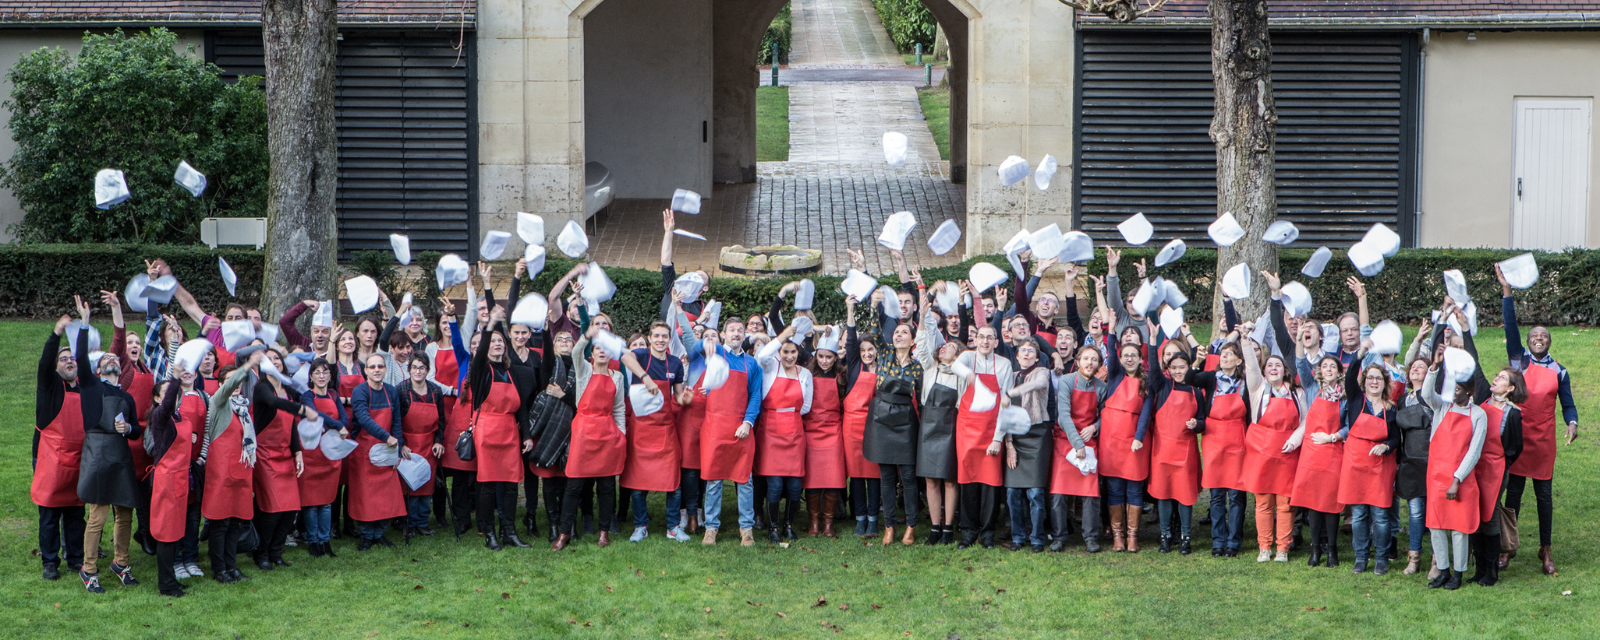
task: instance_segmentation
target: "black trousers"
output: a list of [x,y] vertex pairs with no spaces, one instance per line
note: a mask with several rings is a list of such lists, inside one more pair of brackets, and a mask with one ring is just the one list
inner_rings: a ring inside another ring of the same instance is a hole
[[998,508],[1000,488],[981,483],[964,483],[959,485],[958,526],[964,539],[974,539],[980,534],[991,539],[995,532],[996,513]]
[[610,531],[614,523],[613,517],[616,512],[617,480],[614,476],[595,478],[567,479],[561,506],[560,532],[570,535],[575,535],[575,526],[580,508],[581,496],[585,494],[598,494],[598,516],[597,531]]
[[85,510],[83,506],[54,508],[50,507],[39,507],[39,549],[43,567],[59,567],[61,548],[65,545],[67,566],[70,570],[79,571],[83,562],[84,554]]
[[567,479],[563,477],[543,479],[543,485],[542,490],[548,527],[553,528],[559,527],[568,483]]
[[[458,526],[462,523],[469,523],[476,508],[476,474],[472,471],[442,468],[449,482],[450,508],[451,516]],[[436,491],[436,497],[444,491]]]
[[480,482],[476,482],[477,490],[476,504],[479,532],[486,534],[497,531],[494,526],[496,509],[498,510],[502,526],[514,526],[515,519],[517,484],[512,482]]
[[273,562],[282,559],[287,537],[294,527],[296,512],[268,513],[257,511],[254,523],[260,543],[252,555],[256,562],[266,561]]
[[704,483],[700,478],[700,469],[685,468],[681,470],[680,480],[681,504],[690,516],[694,516],[701,505],[705,488]]
[[157,551],[158,587],[160,594],[173,594],[182,592],[181,585],[176,578],[173,565],[176,561],[179,544],[178,542],[164,542],[156,541],[156,547]]
[[1317,511],[1312,509],[1305,509],[1305,517],[1310,529],[1310,543],[1315,544],[1325,544],[1332,548],[1338,544],[1339,524],[1340,512],[1334,512],[1330,513]]
[[246,520],[235,518],[227,518],[219,520],[211,520],[207,526],[208,540],[208,549],[214,575],[225,571],[236,570],[237,544],[238,539],[247,524]]
[[[531,474],[526,474],[523,487],[524,501],[524,520],[531,536],[537,529],[537,505],[542,494],[547,522],[550,527],[557,526],[560,515],[560,507],[565,490],[565,478],[541,478]],[[542,492],[540,486],[542,480]]]
[[[918,480],[915,476],[914,465],[886,465],[880,465],[880,475],[881,489],[886,492],[894,491],[895,487],[899,485],[905,514],[904,525],[910,527],[915,527],[919,518],[919,502]],[[882,511],[881,520],[885,527],[892,526],[896,523],[895,516],[895,500],[891,497],[882,501]]]
[[[1535,480],[1533,482],[1538,519],[1540,527],[1540,546],[1551,546],[1553,525],[1552,480]],[[1506,489],[1505,506],[1520,517],[1520,508],[1528,477],[1510,474]]]
[[150,518],[151,480],[147,477],[145,480],[136,484],[136,501],[135,514],[137,521],[136,528],[133,534],[133,540],[136,544],[150,536]]

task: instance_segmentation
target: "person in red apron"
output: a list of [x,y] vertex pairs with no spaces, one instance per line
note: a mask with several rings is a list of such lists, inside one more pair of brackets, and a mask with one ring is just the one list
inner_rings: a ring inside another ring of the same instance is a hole
[[414,490],[403,486],[408,520],[406,537],[434,535],[435,531],[428,526],[435,489],[439,458],[444,452],[445,415],[443,411],[445,392],[441,386],[428,380],[431,372],[429,360],[423,355],[415,354],[407,364],[409,380],[400,394],[399,403],[402,419],[402,434],[413,455],[422,456],[430,466],[430,480]]
[[[207,429],[210,397],[202,388],[197,388],[203,381],[198,374],[184,369],[194,363],[185,363],[176,369],[169,367],[168,371],[181,387],[175,420],[186,423],[184,427],[191,435],[187,441],[179,442],[173,446],[187,447],[189,460],[196,464],[201,463]],[[199,565],[199,539],[204,482],[203,469],[201,475],[188,484],[184,531],[179,541],[173,568],[177,580],[205,577]]]
[[670,355],[668,350],[673,330],[663,321],[654,321],[648,329],[647,348],[623,352],[621,360],[629,375],[624,378],[628,384],[652,385],[663,397],[660,409],[641,417],[636,406],[628,412],[629,421],[626,435],[627,461],[620,479],[623,488],[631,491],[634,530],[630,542],[640,542],[648,535],[647,491],[667,492],[665,508],[667,537],[685,543],[690,538],[680,527],[681,494],[679,490],[682,466],[680,443],[676,430],[680,399],[688,400],[684,385],[685,375],[681,360]]
[[216,394],[211,395],[202,461],[205,467],[205,486],[202,497],[201,513],[207,520],[208,545],[213,579],[225,584],[247,579],[238,569],[236,563],[238,539],[254,515],[253,494],[253,466],[256,460],[256,437],[250,403],[253,386],[248,384],[265,348],[260,346],[241,349],[240,366],[228,365],[218,371],[223,380]]
[[85,431],[84,416],[100,414],[99,402],[90,408],[79,385],[78,373],[89,371],[87,329],[80,330],[76,343],[77,353],[61,344],[63,334],[72,318],[62,315],[46,342],[37,372],[36,424],[33,445],[33,469],[30,497],[39,509],[39,549],[45,580],[59,579],[60,551],[65,544],[67,568],[75,572],[81,571],[85,523],[84,504],[78,497],[79,468]]
[[[147,420],[155,399],[154,389],[155,374],[143,359],[143,342],[138,334],[126,331],[123,320],[122,307],[116,292],[102,292],[102,298],[111,307],[115,331],[113,345],[123,347],[115,351],[121,372],[119,379],[120,387],[135,401],[139,421],[143,422]],[[154,555],[155,541],[149,536],[150,474],[153,469],[154,461],[141,445],[136,443],[130,447],[137,482],[138,502],[135,510],[138,522],[133,538],[147,554]],[[159,336],[161,321],[158,305],[151,304],[146,309],[154,309],[145,321],[153,330],[151,337]]]
[[[611,501],[616,494],[616,479],[624,470],[627,460],[626,384],[622,373],[610,369],[611,355],[605,347],[590,348],[590,359],[575,358],[577,407],[572,423],[569,449],[564,474],[568,480],[564,497],[560,532],[552,550],[563,550],[575,534],[581,493],[592,478],[597,492],[599,524],[596,546],[607,547],[615,508]],[[590,338],[602,329],[592,326],[588,336],[576,342],[575,352],[580,353],[589,346]]]
[[1105,382],[1093,376],[1101,367],[1101,352],[1093,346],[1079,346],[1067,373],[1058,377],[1055,386],[1059,418],[1052,434],[1055,454],[1052,463],[1050,518],[1052,529],[1050,551],[1064,551],[1072,518],[1071,499],[1078,498],[1081,502],[1081,531],[1086,549],[1090,553],[1100,553],[1100,479],[1098,471],[1084,474],[1069,458],[1069,454],[1082,461],[1090,448],[1098,452],[1101,407],[1108,396]]
[[[438,408],[447,425],[457,403],[460,372],[459,361],[451,345],[454,332],[450,327],[454,316],[441,315],[437,320],[437,339],[429,342],[423,352],[431,359],[431,372],[428,379],[440,386],[444,393]],[[433,493],[431,510],[440,526],[449,525],[450,511],[450,494],[445,489],[449,474],[439,463],[435,472],[437,490]],[[454,442],[445,438],[443,442],[446,449],[453,448]],[[441,429],[441,436],[447,435],[447,429]]]
[[[1438,576],[1428,583],[1429,588],[1459,589],[1468,559],[1468,536],[1481,525],[1479,488],[1472,472],[1481,457],[1488,430],[1488,417],[1483,409],[1472,403],[1477,383],[1472,377],[1477,363],[1464,351],[1448,347],[1440,363],[1435,364],[1423,389],[1423,399],[1435,411],[1430,441],[1428,467],[1426,523],[1429,529]],[[1451,399],[1434,392],[1435,383],[1440,376],[1445,376],[1445,392]]]
[[[1158,512],[1161,530],[1160,552],[1169,553],[1176,542],[1182,556],[1192,552],[1190,537],[1193,509],[1201,484],[1201,460],[1197,437],[1206,430],[1206,418],[1209,413],[1208,397],[1196,387],[1186,383],[1190,370],[1191,352],[1179,346],[1179,338],[1173,338],[1172,347],[1156,350],[1170,353],[1163,369],[1157,371],[1158,362],[1152,358],[1147,379],[1147,412],[1152,412],[1154,432],[1151,441],[1149,495],[1158,501]],[[1174,510],[1178,521],[1174,527]]]
[[[1257,562],[1287,562],[1294,526],[1290,503],[1304,430],[1305,394],[1297,385],[1284,357],[1273,355],[1261,360],[1260,347],[1252,338],[1243,342],[1246,379],[1253,421],[1245,432],[1245,448],[1241,477],[1244,489],[1254,495],[1258,549]],[[1262,272],[1273,287],[1269,313],[1275,332],[1283,327],[1283,308],[1275,276]],[[1253,332],[1253,322],[1241,325],[1241,335],[1248,336]]]
[[[810,411],[814,396],[813,381],[810,372],[798,365],[799,347],[793,339],[796,327],[791,324],[759,351],[755,357],[763,374],[762,408],[756,435],[758,453],[754,471],[767,479],[766,493],[769,541],[776,543],[784,540],[793,541],[797,539],[793,524],[802,496],[802,480],[805,470],[806,436],[802,418]],[[780,512],[779,499],[787,500]]]
[[[958,509],[960,537],[956,548],[964,549],[979,541],[986,548],[993,548],[1000,489],[1003,484],[1004,461],[996,444],[1002,436],[996,432],[997,417],[1001,407],[1010,403],[1008,393],[1015,378],[1010,360],[994,352],[1000,340],[993,326],[979,322],[974,331],[975,347],[973,351],[961,354],[956,361],[963,371],[973,372],[967,377],[957,411],[954,442],[957,457]],[[977,405],[980,387],[984,396],[982,406]]]
[[[1242,544],[1244,515],[1247,503],[1243,472],[1250,401],[1246,385],[1244,358],[1238,331],[1226,329],[1227,333],[1220,344],[1214,345],[1207,360],[1216,359],[1205,371],[1191,372],[1190,383],[1206,392],[1209,406],[1205,434],[1201,439],[1202,465],[1201,484],[1209,490],[1213,557],[1236,557]],[[1228,317],[1232,319],[1232,300],[1226,302]]]
[[359,523],[361,539],[357,550],[364,551],[375,545],[394,547],[384,536],[389,521],[406,515],[402,483],[394,467],[379,467],[371,462],[370,451],[374,446],[399,447],[401,458],[412,455],[410,448],[400,439],[403,435],[402,416],[399,411],[399,392],[383,381],[386,374],[385,357],[374,352],[365,359],[367,381],[352,392],[351,403],[357,446],[345,460],[349,478],[348,493],[350,516]]
[[[874,341],[861,339],[855,324],[855,302],[848,296],[844,372],[840,386],[842,401],[842,429],[846,469],[850,479],[850,498],[856,523],[854,534],[858,538],[876,536],[881,498],[880,472],[876,464],[867,461],[862,452],[862,447],[871,405],[877,384],[876,367],[878,352]],[[876,314],[870,310],[867,315]]]
[[523,480],[525,471],[521,454],[532,449],[534,442],[523,434],[521,426],[527,423],[528,406],[537,382],[537,375],[524,368],[511,366],[508,354],[510,341],[502,326],[504,311],[496,307],[480,335],[478,347],[472,358],[467,382],[471,400],[471,422],[468,429],[472,434],[477,466],[477,525],[489,549],[500,550],[503,543],[518,547],[531,546],[517,538],[515,526],[516,486]]
[[[303,518],[306,531],[304,539],[311,557],[337,557],[330,544],[332,505],[337,497],[344,459],[330,460],[324,453],[320,445],[316,448],[302,452],[302,469],[297,479]],[[305,366],[311,367],[307,378],[311,387],[301,395],[301,404],[313,407],[321,414],[324,432],[334,432],[341,438],[350,439],[350,417],[333,383],[333,365],[322,357]]]
[[1502,556],[1502,533],[1498,516],[1500,489],[1506,468],[1516,462],[1522,451],[1522,417],[1519,404],[1526,401],[1526,384],[1520,372],[1508,367],[1498,372],[1492,383],[1484,384],[1481,369],[1476,377],[1479,390],[1474,399],[1487,395],[1479,405],[1486,412],[1488,428],[1483,454],[1473,472],[1480,489],[1480,509],[1483,520],[1472,544],[1477,553],[1475,574],[1469,581],[1488,587],[1498,583],[1499,571],[1498,559]]
[[476,508],[476,459],[463,461],[458,457],[455,444],[470,425],[472,412],[469,386],[467,382],[471,358],[481,340],[481,332],[465,333],[455,320],[453,302],[442,300],[442,317],[449,325],[450,364],[455,367],[456,375],[446,376],[443,367],[444,360],[439,360],[435,370],[435,378],[453,389],[452,405],[446,416],[444,435],[445,451],[440,460],[440,470],[450,487],[449,494],[450,510],[454,531],[457,538],[472,528],[472,518]]
[[1528,393],[1526,402],[1521,405],[1523,420],[1523,450],[1516,463],[1510,466],[1506,487],[1505,506],[1518,517],[1527,481],[1532,480],[1538,517],[1540,548],[1538,554],[1543,572],[1552,576],[1556,571],[1551,552],[1553,520],[1552,479],[1556,456],[1556,406],[1560,405],[1562,422],[1566,424],[1566,443],[1570,444],[1576,437],[1579,417],[1572,393],[1569,371],[1550,354],[1551,332],[1542,326],[1529,330],[1525,349],[1517,322],[1512,289],[1497,264],[1496,274],[1502,286],[1502,315],[1505,323],[1506,347],[1511,367],[1523,373]]
[[[186,532],[190,479],[190,441],[196,439],[190,421],[181,418],[179,400],[183,393],[182,385],[175,379],[160,384],[161,403],[151,410],[149,426],[152,459],[156,460],[152,474],[151,534],[156,541],[159,594],[164,596],[181,597],[185,594],[177,576],[179,544]],[[182,367],[170,365],[168,372],[182,376]]]
[[806,440],[804,487],[807,493],[807,509],[811,519],[809,534],[835,537],[833,523],[842,491],[849,482],[843,443],[843,408],[838,379],[844,366],[839,356],[843,328],[835,326],[818,332],[815,349],[809,367],[813,381],[812,409],[802,417]]
[[[916,473],[923,481],[930,517],[931,531],[927,541],[928,546],[954,543],[954,528],[958,494],[956,455],[954,439],[959,404],[965,384],[965,377],[954,370],[954,363],[965,347],[962,342],[946,341],[935,348],[943,325],[936,310],[928,309],[918,333],[915,353],[926,375],[920,397],[920,409],[916,448]],[[936,290],[946,286],[954,288],[954,283],[935,283]]]
[[727,367],[727,380],[718,388],[708,391],[704,397],[706,415],[701,427],[700,447],[701,475],[705,482],[704,505],[706,533],[701,543],[715,545],[719,528],[724,479],[734,481],[738,511],[738,522],[742,546],[754,546],[753,528],[755,521],[753,488],[751,484],[755,443],[749,438],[760,412],[762,373],[754,358],[744,352],[745,324],[736,317],[725,321],[723,332],[707,331],[704,338],[689,345],[689,358],[694,359],[709,358],[708,352],[723,359]]
[[215,349],[206,352],[199,367],[200,388],[208,395],[215,395],[220,386],[220,381],[217,376],[219,365]]
[[[1317,566],[1326,559],[1326,567],[1338,567],[1338,547],[1339,517],[1344,505],[1338,501],[1339,478],[1343,461],[1343,431],[1342,418],[1346,404],[1343,385],[1343,369],[1336,354],[1318,352],[1310,356],[1316,359],[1314,366],[1306,356],[1306,340],[1297,345],[1297,365],[1308,396],[1313,398],[1306,414],[1304,437],[1296,470],[1290,506],[1306,509],[1305,519],[1310,524],[1310,552],[1307,566]],[[1315,324],[1307,324],[1303,330]]]
[[1389,374],[1380,360],[1361,367],[1369,343],[1364,343],[1355,355],[1355,365],[1347,370],[1344,383],[1347,400],[1343,423],[1346,436],[1337,500],[1351,507],[1352,538],[1355,558],[1352,572],[1358,574],[1365,572],[1369,557],[1375,558],[1374,574],[1386,575],[1391,554],[1395,479],[1397,468],[1395,450],[1399,447],[1401,434],[1396,418],[1398,412],[1389,401]]
[[1109,494],[1108,501],[1113,537],[1113,551],[1139,552],[1137,540],[1146,482],[1150,471],[1149,449],[1143,447],[1152,415],[1145,400],[1145,378],[1149,376],[1142,361],[1144,350],[1140,344],[1126,343],[1118,347],[1118,358],[1107,364],[1107,397],[1102,407],[1098,465],[1100,475],[1107,480]]
[[[256,463],[253,468],[253,484],[256,500],[256,516],[253,521],[261,541],[252,556],[259,570],[270,571],[276,566],[291,566],[282,556],[288,535],[294,529],[295,517],[302,507],[297,478],[303,470],[303,459],[300,440],[295,432],[296,420],[317,416],[315,408],[288,399],[290,394],[276,374],[264,371],[254,386],[251,401],[252,421],[256,428]],[[275,349],[267,348],[263,360],[282,372],[282,358]]]

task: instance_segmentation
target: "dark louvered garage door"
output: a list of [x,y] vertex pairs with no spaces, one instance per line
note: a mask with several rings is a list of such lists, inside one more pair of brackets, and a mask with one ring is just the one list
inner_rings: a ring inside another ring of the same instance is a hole
[[[476,186],[473,79],[470,64],[475,58],[469,33],[461,50],[456,48],[457,38],[438,34],[366,34],[346,32],[340,43],[336,92],[339,176],[337,203],[341,257],[362,249],[388,250],[390,233],[409,234],[413,253],[427,250],[470,253],[474,246]],[[208,38],[208,57],[230,75],[258,75],[264,73],[260,32],[214,34]]]
[[[1277,32],[1272,35],[1274,96],[1279,116],[1277,132],[1277,192],[1279,217],[1292,221],[1301,229],[1299,245],[1353,243],[1376,221],[1396,226],[1410,246],[1414,206],[1415,134],[1414,35],[1398,33],[1332,34]],[[1076,208],[1082,228],[1097,239],[1120,241],[1114,226],[1131,214],[1142,211],[1158,227],[1157,238],[1205,239],[1205,229],[1216,217],[1216,151],[1208,135],[1213,109],[1209,32],[1081,31],[1081,88],[1079,92]]]

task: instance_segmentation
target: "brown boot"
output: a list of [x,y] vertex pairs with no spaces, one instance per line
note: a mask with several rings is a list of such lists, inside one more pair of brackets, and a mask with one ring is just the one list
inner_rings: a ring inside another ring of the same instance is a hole
[[1129,505],[1126,508],[1126,515],[1127,523],[1126,527],[1127,539],[1127,551],[1134,553],[1140,552],[1137,540],[1140,522],[1140,516],[1142,507]]
[[699,524],[696,512],[694,510],[690,510],[687,514],[685,520],[686,520],[685,533],[693,534],[697,532],[699,528]]
[[1556,570],[1551,553],[1551,547],[1547,545],[1539,547],[1538,558],[1542,564],[1542,571],[1548,575],[1555,575]]
[[603,548],[610,544],[609,537],[609,530],[601,529],[598,533],[598,538],[595,546]]
[[819,535],[819,529],[821,517],[821,495],[813,493],[806,496],[805,501],[810,523],[808,530],[808,536],[814,537]]
[[1417,551],[1408,551],[1408,562],[1406,567],[1403,572],[1406,575],[1412,575],[1416,573],[1420,570],[1420,564],[1421,554]]
[[753,535],[753,529],[749,528],[740,528],[740,545],[746,547],[754,546],[755,543]]
[[839,497],[838,493],[831,492],[823,493],[822,500],[822,509],[820,514],[822,527],[822,535],[832,538],[837,536],[834,530],[834,515],[838,507]]
[[907,546],[914,545],[915,541],[914,537],[915,527],[909,524],[905,529],[904,535],[901,540],[902,544]]
[[1114,505],[1109,507],[1111,521],[1110,526],[1113,541],[1112,552],[1122,552],[1126,550],[1125,526],[1126,509],[1126,505]]
[[551,548],[555,551],[561,551],[569,544],[572,538],[570,535],[564,533],[560,533]]
[[882,545],[887,547],[887,546],[891,545],[894,539],[894,535],[895,527],[891,524],[886,524],[884,527],[884,534],[882,540]]

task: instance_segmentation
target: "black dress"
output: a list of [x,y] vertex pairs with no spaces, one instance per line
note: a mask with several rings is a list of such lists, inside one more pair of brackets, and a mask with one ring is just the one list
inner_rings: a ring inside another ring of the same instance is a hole
[[910,381],[899,378],[881,379],[871,406],[869,423],[865,431],[863,441],[863,455],[868,461],[882,465],[914,465],[917,454],[917,435],[918,421],[915,403],[916,388]]

